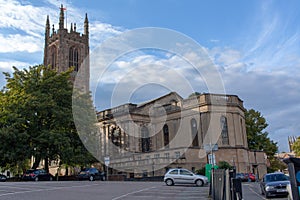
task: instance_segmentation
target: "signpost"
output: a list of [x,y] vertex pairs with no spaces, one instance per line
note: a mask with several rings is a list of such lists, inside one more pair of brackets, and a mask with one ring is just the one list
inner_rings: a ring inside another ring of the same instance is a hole
[[104,157],[104,162],[106,166],[106,179],[108,182],[108,170],[110,162],[110,158],[111,157],[108,156]]
[[212,166],[211,171],[211,182],[210,187],[209,194],[212,195],[213,200],[214,198],[214,183],[213,178],[214,180],[214,168],[216,164],[215,155],[214,156],[213,152],[218,150],[218,144],[214,144],[210,143],[211,144],[206,144],[205,143],[204,148],[206,152],[207,154],[208,152],[208,158],[209,164],[213,165]]

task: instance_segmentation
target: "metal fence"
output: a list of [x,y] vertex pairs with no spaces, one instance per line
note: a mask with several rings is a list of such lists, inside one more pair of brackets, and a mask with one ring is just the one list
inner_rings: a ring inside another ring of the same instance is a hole
[[242,190],[242,184],[241,179],[239,179],[235,178],[235,171],[233,170],[231,171],[223,169],[215,169],[212,174],[212,179],[210,191],[211,196],[213,200],[239,200],[243,199]]

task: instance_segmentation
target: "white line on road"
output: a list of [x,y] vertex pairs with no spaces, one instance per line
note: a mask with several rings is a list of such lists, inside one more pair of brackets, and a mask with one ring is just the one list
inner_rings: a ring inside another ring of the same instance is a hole
[[249,185],[249,190],[250,190],[254,193],[260,198],[265,200],[265,198],[252,188],[253,186],[249,184],[248,187]]
[[101,185],[99,184],[91,184],[87,185],[81,185],[77,186],[61,187],[56,187],[44,189],[38,189],[26,191],[12,192],[7,193],[3,194],[0,194],[0,198],[2,196],[5,196],[17,194],[21,194],[33,192],[48,191],[57,190],[69,188],[85,187],[97,185]]
[[156,188],[157,187],[149,187],[151,188],[147,188],[140,190],[136,191],[125,194],[118,197],[113,198],[112,200],[115,200],[120,199],[129,195],[135,194],[141,192]]

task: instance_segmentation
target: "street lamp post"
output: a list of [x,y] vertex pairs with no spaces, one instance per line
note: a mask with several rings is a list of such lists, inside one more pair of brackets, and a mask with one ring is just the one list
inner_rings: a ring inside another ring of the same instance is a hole
[[154,164],[155,164],[153,158],[152,161],[152,176],[154,177],[155,173],[154,169],[155,171]]

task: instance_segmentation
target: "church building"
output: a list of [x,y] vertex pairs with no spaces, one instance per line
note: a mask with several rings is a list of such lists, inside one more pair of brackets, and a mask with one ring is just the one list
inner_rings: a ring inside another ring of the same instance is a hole
[[62,4],[60,10],[59,25],[59,29],[55,30],[53,23],[52,28],[50,31],[50,23],[49,16],[47,16],[46,23],[45,34],[44,57],[44,66],[49,66],[53,69],[59,72],[67,71],[70,67],[74,67],[74,71],[72,76],[74,82],[76,76],[77,86],[80,86],[83,91],[88,92],[89,90],[89,79],[90,75],[89,58],[89,24],[87,14],[85,15],[84,26],[84,30],[83,34],[78,33],[76,23],[71,23],[69,31],[65,26],[65,20],[64,11],[65,9]]
[[[237,172],[253,172],[260,177],[267,172],[265,154],[259,151],[254,152],[249,150],[247,140],[245,122],[245,109],[242,101],[237,95],[214,94],[205,93],[184,99],[174,91],[156,99],[138,105],[130,103],[97,112],[99,132],[99,152],[102,157],[110,158],[110,174],[126,174],[127,177],[162,176],[169,168],[180,167],[194,171],[202,168],[208,163],[218,164],[222,160],[236,167]],[[87,15],[85,15],[83,33],[78,33],[76,23],[70,23],[70,29],[66,28],[64,8],[61,4],[58,30],[55,30],[54,25],[50,26],[49,16],[47,16],[45,32],[44,65],[60,72],[66,71],[71,67],[75,68],[71,78],[84,92],[89,92],[90,67],[89,62],[89,23]]]
[[172,92],[154,100],[137,105],[129,103],[101,111],[97,113],[101,137],[100,138],[101,154],[110,158],[110,166],[112,174],[125,174],[129,178],[137,177],[162,176],[170,168],[178,167],[182,168],[186,168],[192,171],[203,168],[208,163],[217,164],[221,161],[226,161],[231,165],[236,167],[237,172],[254,173],[261,177],[267,172],[266,160],[264,152],[258,151],[250,151],[248,146],[245,123],[245,109],[243,106],[243,102],[238,96],[234,95],[213,94],[205,93],[199,95],[195,95],[185,99],[175,92]]

